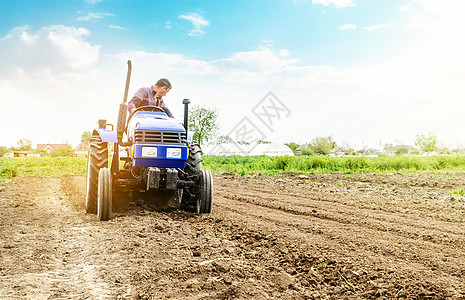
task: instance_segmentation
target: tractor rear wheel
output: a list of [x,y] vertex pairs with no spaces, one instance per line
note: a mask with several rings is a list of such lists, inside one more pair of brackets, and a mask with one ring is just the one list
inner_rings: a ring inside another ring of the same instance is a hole
[[87,162],[87,173],[86,196],[86,212],[96,214],[97,212],[98,188],[98,184],[99,170],[102,168],[108,168],[108,152],[107,143],[102,141],[98,134],[94,134],[91,139]]
[[97,213],[99,221],[105,221],[111,219],[112,205],[112,186],[111,173],[108,168],[103,168],[99,170],[98,183],[98,202]]
[[200,213],[211,213],[212,206],[213,182],[212,175],[210,171],[206,170],[202,170],[201,174],[199,177],[199,191]]

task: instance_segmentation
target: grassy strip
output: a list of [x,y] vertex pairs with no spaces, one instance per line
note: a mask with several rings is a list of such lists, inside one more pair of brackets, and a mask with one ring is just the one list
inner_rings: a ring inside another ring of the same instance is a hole
[[64,157],[21,157],[19,158],[0,158],[0,178],[11,178],[17,176],[51,176],[74,175],[84,175],[86,172],[86,158]]
[[[387,156],[373,157],[347,157],[343,158],[320,156],[288,157],[279,157],[257,156],[252,157],[232,156],[203,156],[203,167],[216,174],[227,172],[232,172],[243,175],[254,173],[279,174],[284,172],[307,173],[324,173],[329,172],[352,173],[391,173],[398,172],[409,173],[445,171],[456,172],[465,172],[465,156],[408,157],[404,156],[391,157]],[[0,179],[18,176],[51,176],[74,175],[86,175],[86,158],[62,157],[22,157],[20,158],[0,158]]]
[[338,157],[316,156],[286,157],[277,157],[257,156],[253,157],[231,156],[203,156],[203,166],[215,173],[232,172],[243,175],[253,173],[278,174],[284,172],[309,173],[325,173],[329,172],[352,173],[392,173],[396,172],[411,173],[426,172],[449,171],[465,171],[465,156],[445,156],[423,157],[391,156],[369,157]]

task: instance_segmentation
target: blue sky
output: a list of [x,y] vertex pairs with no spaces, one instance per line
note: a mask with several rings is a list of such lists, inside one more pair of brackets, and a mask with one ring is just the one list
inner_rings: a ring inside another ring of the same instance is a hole
[[[46,26],[61,24],[77,27],[84,27],[93,33],[87,40],[94,43],[103,45],[102,52],[117,52],[123,49],[184,53],[207,60],[219,59],[239,51],[243,51],[259,46],[262,41],[273,41],[276,47],[289,49],[305,63],[348,65],[372,58],[374,52],[389,50],[389,41],[406,39],[409,35],[404,26],[408,19],[407,14],[400,14],[398,10],[406,1],[357,1],[356,5],[339,8],[334,5],[315,4],[307,0],[294,1],[290,0],[228,1],[93,1],[75,0],[71,1],[7,1],[2,6],[3,13],[0,22],[1,36],[5,36],[13,27],[27,25],[36,29]],[[210,24],[201,27],[204,34],[201,39],[186,35],[194,29],[192,23],[179,16],[196,14]],[[380,24],[389,24],[389,28],[384,29],[383,35],[367,33],[363,28]],[[339,27],[345,24],[358,24],[359,30],[342,31]]]
[[[276,119],[273,128],[263,128],[266,139],[278,142],[306,142],[315,137],[331,135],[340,144],[347,143],[355,147],[367,146],[378,148],[385,143],[413,144],[416,134],[434,132],[448,147],[465,146],[465,138],[461,132],[461,113],[465,108],[463,38],[464,22],[459,12],[465,8],[461,0],[405,0],[381,1],[360,0],[154,1],[93,0],[41,1],[3,0],[0,15],[0,68],[0,98],[3,104],[0,123],[0,145],[12,146],[20,138],[29,138],[35,143],[56,143],[67,141],[77,145],[82,131],[91,129],[99,118],[106,118],[113,123],[123,93],[127,59],[132,59],[134,67],[130,95],[140,87],[152,85],[159,77],[169,77],[175,87],[165,98],[177,117],[182,118],[181,99],[190,97],[196,104],[216,107],[219,111],[222,134],[227,134],[244,116],[259,124],[251,110],[271,90],[291,112],[289,116]],[[20,122],[11,112],[18,109],[18,103],[24,119]]]

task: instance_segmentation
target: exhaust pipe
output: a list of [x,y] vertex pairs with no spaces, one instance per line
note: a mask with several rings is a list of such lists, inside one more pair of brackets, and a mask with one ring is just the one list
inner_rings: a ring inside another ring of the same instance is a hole
[[188,105],[190,104],[190,100],[188,99],[184,99],[182,103],[184,104],[184,127],[186,131],[186,136],[187,138],[188,124]]
[[128,106],[126,102],[127,102],[130,80],[132,68],[132,64],[130,60],[127,61],[128,67],[125,90],[123,101],[120,105],[119,110],[117,124],[117,136],[118,144],[122,146],[127,146],[131,144],[129,143],[127,144],[122,142],[123,135],[125,128],[127,116],[127,112]]

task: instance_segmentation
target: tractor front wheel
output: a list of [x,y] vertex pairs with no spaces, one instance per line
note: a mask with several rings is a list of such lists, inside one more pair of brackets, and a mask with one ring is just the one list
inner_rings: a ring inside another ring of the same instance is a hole
[[112,188],[111,173],[108,168],[103,168],[99,170],[98,185],[98,202],[97,213],[99,221],[105,221],[110,219],[112,210]]

